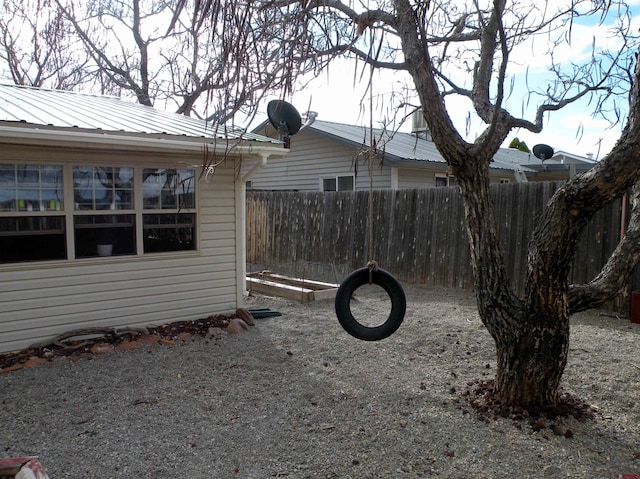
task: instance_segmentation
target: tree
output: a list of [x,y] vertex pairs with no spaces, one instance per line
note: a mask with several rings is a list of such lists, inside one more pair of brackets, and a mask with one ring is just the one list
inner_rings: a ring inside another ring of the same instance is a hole
[[[559,407],[561,378],[567,362],[570,314],[603,304],[612,298],[628,280],[631,270],[640,258],[638,196],[634,193],[634,207],[628,232],[598,277],[587,285],[569,285],[568,276],[580,233],[593,214],[611,201],[622,196],[640,177],[640,97],[638,90],[640,71],[633,71],[635,40],[629,33],[629,14],[624,3],[577,0],[557,2],[490,0],[469,2],[392,0],[375,4],[322,0],[305,1],[275,0],[265,7],[281,11],[289,30],[294,24],[302,34],[296,58],[311,58],[320,70],[336,55],[347,55],[372,68],[386,68],[409,73],[425,119],[436,146],[455,175],[464,202],[466,227],[474,274],[475,293],[480,317],[496,343],[497,359],[494,391],[506,405]],[[512,290],[496,233],[497,229],[489,188],[489,165],[495,153],[515,128],[540,132],[547,114],[583,99],[593,102],[595,113],[621,115],[620,94],[629,84],[625,78],[633,83],[626,127],[613,150],[588,173],[576,176],[559,189],[540,218],[529,245],[526,289],[521,298]],[[529,120],[521,103],[509,101],[510,91],[514,89],[515,76],[510,74],[517,49],[542,39],[551,46],[546,56],[550,81],[545,89],[528,92],[523,102],[537,105]],[[578,20],[587,15],[605,20],[613,12],[619,21],[611,36],[620,40],[615,49],[602,52],[595,37],[594,46],[582,63],[559,62],[557,47],[570,38]],[[452,96],[466,98],[485,128],[474,142],[466,141],[447,111],[446,101]]]
[[514,137],[512,141],[509,144],[509,148],[516,149],[523,152],[530,153],[530,149],[529,148],[524,141],[520,141],[518,137]]
[[271,92],[288,91],[290,74],[297,74],[298,70],[288,71],[281,59],[282,47],[272,40],[271,31],[256,20],[256,2],[241,2],[185,0],[99,0],[88,2],[81,0],[7,0],[0,24],[0,33],[4,55],[0,56],[15,83],[66,89],[76,88],[97,93],[119,96],[131,96],[144,105],[172,108],[178,113],[206,118],[218,125],[232,120],[240,112],[251,117],[264,96]]
[[53,6],[46,0],[5,0],[0,17],[0,60],[5,66],[11,78],[16,85],[45,86],[58,89],[70,89],[82,82],[86,74],[85,69],[87,62],[78,44],[70,41],[61,11]]

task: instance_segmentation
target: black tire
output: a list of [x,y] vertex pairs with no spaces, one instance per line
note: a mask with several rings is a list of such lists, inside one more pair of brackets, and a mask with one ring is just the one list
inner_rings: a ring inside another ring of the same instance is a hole
[[406,299],[404,291],[399,282],[387,271],[380,269],[375,269],[371,276],[372,283],[382,287],[388,294],[392,304],[391,311],[385,322],[375,327],[368,327],[358,322],[351,313],[350,303],[355,291],[364,284],[369,284],[370,278],[369,267],[364,267],[353,272],[343,280],[338,289],[335,299],[335,309],[338,320],[347,333],[358,339],[369,341],[376,341],[386,338],[395,332],[403,322],[406,310]]

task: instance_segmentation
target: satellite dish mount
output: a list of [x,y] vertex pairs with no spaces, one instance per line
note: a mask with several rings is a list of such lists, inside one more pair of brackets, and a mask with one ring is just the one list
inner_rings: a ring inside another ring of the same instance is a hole
[[290,148],[290,137],[296,134],[300,129],[302,125],[302,121],[301,116],[293,105],[282,100],[271,100],[267,106],[267,113],[270,123],[277,129],[280,141],[283,141],[285,148]]

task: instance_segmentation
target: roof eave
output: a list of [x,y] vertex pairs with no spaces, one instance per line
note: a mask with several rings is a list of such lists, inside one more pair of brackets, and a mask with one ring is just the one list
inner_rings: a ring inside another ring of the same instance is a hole
[[53,142],[93,149],[98,148],[121,149],[142,149],[146,151],[183,152],[200,152],[206,148],[208,152],[217,155],[224,155],[258,157],[283,157],[290,151],[280,146],[240,138],[228,139],[201,137],[184,137],[162,134],[127,134],[123,132],[103,132],[95,130],[91,131],[71,129],[64,129],[17,126],[8,126],[0,124],[0,143],[26,144],[33,145],[49,145]]

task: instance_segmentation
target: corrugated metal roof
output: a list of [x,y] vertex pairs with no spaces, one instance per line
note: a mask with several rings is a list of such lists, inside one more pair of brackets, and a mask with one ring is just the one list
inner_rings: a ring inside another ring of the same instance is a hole
[[[413,162],[424,162],[445,163],[445,161],[435,146],[434,142],[415,134],[399,131],[392,134],[381,129],[374,128],[373,133],[379,149],[384,148],[385,160],[390,164],[405,164]],[[368,127],[336,123],[317,120],[308,127],[329,136],[358,145],[369,145],[370,136]],[[514,159],[508,151],[497,155],[492,163],[492,168],[514,170]]]
[[[446,163],[432,141],[413,133],[399,132],[392,134],[381,129],[373,128],[373,134],[381,150],[384,144],[385,160],[390,164],[409,164],[413,162],[428,163]],[[554,157],[543,162],[531,154],[511,148],[500,148],[492,160],[491,168],[513,171],[517,169],[527,172],[540,171],[542,167],[556,166],[561,169],[568,169],[568,165],[573,164],[577,167],[577,171],[584,171],[590,169],[597,162],[588,158],[557,151]],[[368,127],[316,120],[307,127],[320,133],[357,146],[363,145],[368,146],[370,141]]]
[[272,144],[281,144],[278,140],[240,130],[231,130],[220,127],[214,130],[212,125],[203,120],[161,110],[113,97],[14,85],[0,84],[0,122],[17,122],[63,129],[81,129],[108,132],[143,134],[157,134],[227,140],[241,139]]

